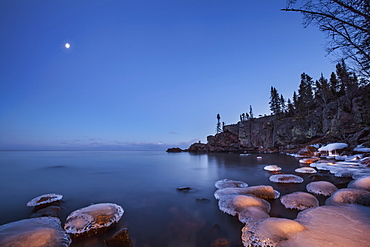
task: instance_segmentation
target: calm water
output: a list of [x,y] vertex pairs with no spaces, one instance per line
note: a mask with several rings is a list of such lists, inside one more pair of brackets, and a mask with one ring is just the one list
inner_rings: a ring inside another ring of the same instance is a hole
[[[78,151],[2,151],[0,155],[0,224],[27,218],[32,214],[32,209],[25,206],[30,199],[45,193],[58,193],[65,196],[60,204],[62,211],[60,215],[63,225],[67,216],[73,211],[93,203],[110,202],[121,205],[125,212],[117,227],[109,231],[103,236],[74,243],[70,246],[103,246],[102,240],[111,236],[117,229],[128,227],[134,246],[153,247],[209,246],[216,238],[227,238],[235,246],[242,246],[240,238],[242,225],[236,218],[221,212],[213,195],[215,181],[226,178],[245,181],[250,185],[271,185],[283,195],[295,191],[305,191],[305,185],[312,180],[308,175],[301,175],[305,180],[304,184],[292,185],[271,183],[268,179],[271,173],[262,169],[265,165],[276,164],[282,167],[285,173],[294,173],[294,169],[300,166],[296,158],[286,155],[270,154],[242,156],[235,154],[209,154],[195,155],[187,153],[170,153],[154,151],[114,151],[110,152]],[[271,215],[295,218],[298,211],[285,209],[278,200],[271,200],[272,208]],[[187,193],[175,190],[180,186],[190,186],[193,190]],[[199,201],[198,198],[205,198],[210,201]],[[262,156],[262,160],[257,160],[257,156]]]

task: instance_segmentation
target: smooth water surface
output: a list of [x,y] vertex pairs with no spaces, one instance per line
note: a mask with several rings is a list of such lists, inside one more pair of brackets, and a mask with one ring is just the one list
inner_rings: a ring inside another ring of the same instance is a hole
[[[217,180],[226,178],[245,181],[250,185],[271,185],[283,195],[295,191],[305,191],[305,185],[312,180],[308,175],[299,175],[305,179],[305,183],[292,185],[271,183],[268,179],[272,173],[263,169],[264,165],[275,164],[281,166],[284,173],[292,173],[300,165],[295,158],[287,155],[269,154],[255,154],[244,156],[237,154],[205,154],[171,153],[151,151],[3,151],[0,154],[0,225],[29,217],[32,213],[32,208],[26,207],[26,203],[34,197],[48,193],[58,193],[64,196],[61,203],[62,211],[60,215],[63,225],[66,218],[72,211],[95,203],[108,202],[119,204],[124,208],[125,212],[118,225],[104,235],[73,243],[71,246],[104,246],[102,240],[108,238],[117,230],[125,227],[129,229],[134,246],[152,247],[181,246],[208,246],[218,238],[227,238],[233,246],[242,246],[240,238],[242,225],[236,218],[221,212],[213,195],[216,189],[214,184]],[[271,216],[295,218],[297,211],[284,209],[279,200],[272,200]],[[181,186],[190,186],[192,191],[184,192],[176,190]],[[263,159],[256,159],[259,155]],[[206,200],[196,200],[201,198]]]

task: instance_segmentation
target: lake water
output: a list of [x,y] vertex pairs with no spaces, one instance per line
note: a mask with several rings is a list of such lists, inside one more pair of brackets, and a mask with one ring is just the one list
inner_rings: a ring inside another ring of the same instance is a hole
[[[307,175],[300,175],[306,181],[302,184],[276,184],[268,180],[271,173],[263,169],[264,165],[274,164],[282,166],[284,173],[294,173],[294,169],[300,166],[298,160],[292,156],[275,154],[255,154],[244,156],[237,154],[205,154],[171,153],[155,151],[4,151],[0,153],[0,225],[29,217],[33,210],[25,205],[32,198],[47,193],[58,193],[64,196],[60,205],[62,209],[60,216],[63,225],[67,216],[74,210],[96,203],[106,202],[115,203],[122,206],[125,212],[115,229],[110,230],[104,235],[73,243],[71,247],[93,246],[104,246],[103,241],[119,229],[128,228],[134,247],[153,247],[210,246],[217,238],[227,238],[233,246],[242,246],[240,238],[243,225],[237,219],[220,211],[216,200],[213,195],[216,189],[214,183],[218,180],[226,178],[245,181],[250,185],[271,185],[283,195],[295,191],[305,191],[305,185],[313,179]],[[294,219],[299,211],[285,209],[278,200],[270,200],[272,207],[271,216],[285,217]],[[176,189],[181,186],[188,186],[192,188],[190,192],[181,192]],[[334,182],[335,178],[327,175],[327,180]],[[259,155],[263,159],[256,159]],[[196,200],[201,198],[209,200]],[[318,199],[323,203],[323,198]]]

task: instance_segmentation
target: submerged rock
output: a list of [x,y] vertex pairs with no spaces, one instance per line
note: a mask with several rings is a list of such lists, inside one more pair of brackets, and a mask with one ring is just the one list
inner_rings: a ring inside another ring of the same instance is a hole
[[319,206],[319,203],[315,196],[305,192],[293,192],[295,193],[288,194],[281,197],[281,202],[286,208],[291,209],[305,210],[306,209]]
[[27,203],[27,206],[31,207],[33,206],[37,206],[49,204],[53,202],[60,201],[63,197],[62,195],[58,194],[46,194],[39,196],[35,198],[34,198]]
[[109,227],[113,224],[118,222],[122,216],[124,212],[121,206],[111,203],[98,203],[72,212],[67,218],[64,227],[67,233],[72,234],[76,238],[89,234],[93,234],[97,233],[100,229]]
[[316,181],[308,184],[306,186],[307,191],[312,193],[327,196],[331,196],[334,192],[338,190],[338,188],[333,184],[327,181]]
[[230,188],[243,188],[248,187],[248,184],[246,182],[233,180],[229,179],[223,179],[215,182],[215,186],[217,189]]
[[53,217],[42,217],[36,218],[26,219],[6,224],[0,226],[0,246],[5,247],[67,247],[71,244],[71,240],[68,234],[62,229],[60,219]]
[[106,247],[131,247],[133,246],[130,238],[130,235],[127,228],[124,228],[120,230],[113,235],[112,238],[108,239],[104,241]]
[[188,186],[181,186],[176,189],[179,191],[188,192],[192,189]]
[[48,207],[38,210],[30,216],[30,218],[43,217],[58,217],[58,215],[61,210],[61,208],[57,206],[48,206]]

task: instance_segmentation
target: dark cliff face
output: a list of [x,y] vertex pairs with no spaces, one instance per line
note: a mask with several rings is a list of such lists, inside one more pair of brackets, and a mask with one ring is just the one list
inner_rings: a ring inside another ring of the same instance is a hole
[[286,149],[297,149],[313,143],[345,142],[354,147],[360,144],[364,144],[370,147],[370,128],[369,124],[370,106],[369,93],[370,95],[370,86],[363,89],[355,91],[350,95],[345,95],[334,101],[327,104],[318,106],[306,115],[296,115],[292,117],[280,116],[273,116],[251,119],[234,124],[224,126],[224,132],[207,138],[207,144],[203,144],[197,151],[210,152],[235,152],[255,150],[272,150],[276,151]]

